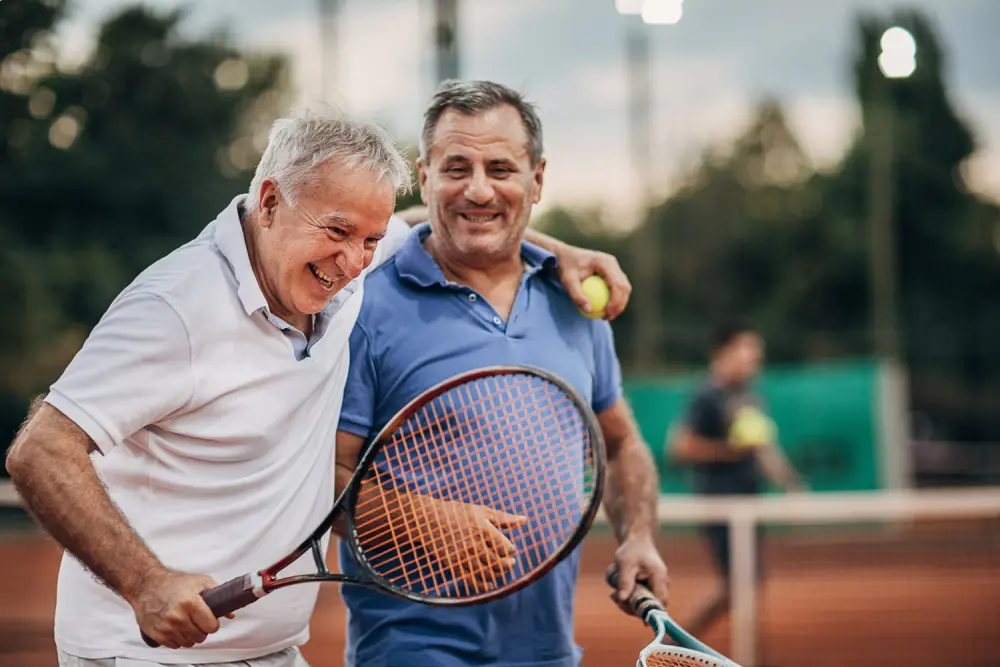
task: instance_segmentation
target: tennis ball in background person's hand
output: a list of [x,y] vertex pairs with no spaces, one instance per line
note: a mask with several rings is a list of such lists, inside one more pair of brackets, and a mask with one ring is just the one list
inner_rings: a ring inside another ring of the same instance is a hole
[[728,440],[732,446],[743,447],[768,446],[776,440],[776,427],[770,418],[757,408],[746,406],[737,411],[728,435]]
[[608,285],[603,278],[594,273],[582,281],[581,286],[582,290],[589,300],[592,310],[588,313],[581,310],[581,313],[590,318],[596,319],[603,318],[605,314],[605,310],[610,298],[610,293]]

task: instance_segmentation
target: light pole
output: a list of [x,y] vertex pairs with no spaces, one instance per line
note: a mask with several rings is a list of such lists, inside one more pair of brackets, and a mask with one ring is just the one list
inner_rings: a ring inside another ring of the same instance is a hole
[[892,364],[899,364],[902,358],[897,279],[898,253],[895,215],[895,167],[894,163],[895,143],[894,103],[889,93],[885,79],[900,79],[909,77],[916,70],[916,44],[911,34],[901,27],[892,27],[883,33],[880,42],[881,51],[877,60],[877,67],[872,67],[869,142],[870,153],[869,208],[871,239],[871,254],[870,258],[872,303],[872,319],[875,348],[878,356]]
[[460,63],[458,34],[459,30],[459,13],[458,0],[434,0],[435,13],[434,18],[434,40],[436,60],[436,81],[439,85],[442,80],[459,78],[461,70]]
[[341,0],[318,0],[321,60],[320,99],[328,103],[337,91],[337,26]]
[[641,16],[641,21],[631,18],[626,19],[626,60],[627,64],[629,144],[636,184],[637,224],[631,236],[631,252],[635,262],[634,276],[637,288],[632,298],[632,308],[637,314],[633,326],[631,346],[633,368],[649,371],[660,362],[660,342],[662,331],[662,311],[661,282],[658,268],[660,247],[659,228],[653,224],[642,226],[653,200],[651,139],[652,135],[651,72],[648,29],[649,24],[663,25],[677,23],[682,15],[682,0],[615,0],[616,10],[627,17]]

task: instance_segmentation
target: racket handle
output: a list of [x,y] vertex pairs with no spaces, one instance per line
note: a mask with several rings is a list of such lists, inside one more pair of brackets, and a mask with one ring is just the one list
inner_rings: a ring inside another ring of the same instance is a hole
[[[259,594],[254,584],[254,575],[246,574],[204,591],[200,594],[216,618],[220,618],[237,610],[247,606],[258,599],[263,593]],[[154,648],[160,645],[145,633],[141,632],[143,641],[149,646]]]
[[[637,616],[645,621],[649,613],[653,611],[664,611],[664,607],[655,597],[652,592],[645,584],[645,582],[637,580],[634,588],[627,602],[629,606]],[[613,588],[618,589],[619,575],[617,564],[613,564],[606,570],[606,581]]]

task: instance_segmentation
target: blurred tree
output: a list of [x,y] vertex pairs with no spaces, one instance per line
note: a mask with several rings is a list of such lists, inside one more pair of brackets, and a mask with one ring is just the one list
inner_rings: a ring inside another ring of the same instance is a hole
[[6,318],[0,326],[0,401],[9,408],[0,417],[0,433],[11,435],[29,400],[55,379],[115,295],[146,265],[195,235],[236,194],[246,189],[266,138],[266,131],[283,103],[285,62],[279,57],[241,53],[221,40],[187,40],[180,33],[181,12],[158,15],[144,8],[127,8],[102,25],[93,54],[77,67],[56,69],[50,51],[39,55],[39,35],[51,32],[63,3],[18,0],[12,13],[5,2],[0,34],[5,49],[2,64],[3,159],[0,163],[0,234],[4,266],[0,293],[7,298]]
[[[1000,357],[991,341],[1000,340],[1000,320],[993,305],[1000,283],[1000,263],[991,237],[1000,216],[997,209],[969,191],[962,168],[975,151],[974,135],[952,105],[945,79],[945,54],[929,21],[919,12],[900,12],[889,20],[864,16],[859,21],[859,50],[855,68],[856,87],[862,109],[864,130],[850,150],[837,178],[831,183],[828,201],[836,216],[859,221],[858,230],[865,240],[866,262],[871,248],[867,231],[870,196],[875,186],[870,175],[877,132],[888,132],[892,161],[890,179],[895,262],[899,299],[898,315],[902,354],[910,371],[913,408],[927,415],[939,426],[938,437],[969,440],[1000,439]],[[909,29],[917,44],[917,70],[907,79],[886,79],[877,64],[881,34],[894,24]],[[881,127],[879,112],[886,115]]]
[[[937,424],[936,438],[1000,442],[1000,310],[993,305],[1000,288],[1000,260],[995,239],[1000,227],[1000,209],[969,191],[962,169],[976,148],[972,132],[952,106],[944,74],[944,52],[928,19],[913,11],[886,18],[860,17],[858,24],[858,52],[853,68],[863,123],[840,164],[829,173],[816,173],[805,157],[775,100],[761,101],[748,128],[725,150],[708,151],[671,196],[650,210],[645,226],[634,232],[644,236],[653,225],[662,244],[659,261],[664,301],[659,350],[660,368],[642,368],[642,373],[704,362],[704,336],[712,320],[732,310],[749,316],[768,338],[771,358],[784,361],[873,354],[870,197],[873,185],[871,163],[877,104],[886,104],[891,121],[892,181],[902,347],[911,375],[912,406]],[[880,36],[891,24],[909,28],[918,43],[918,68],[910,79],[883,78],[877,64]],[[597,247],[617,248],[622,266],[632,267],[627,245],[619,244],[580,213],[555,208],[538,221],[564,238],[584,240]],[[643,314],[628,310],[615,325],[618,334],[628,332]],[[617,335],[621,347],[631,336]]]

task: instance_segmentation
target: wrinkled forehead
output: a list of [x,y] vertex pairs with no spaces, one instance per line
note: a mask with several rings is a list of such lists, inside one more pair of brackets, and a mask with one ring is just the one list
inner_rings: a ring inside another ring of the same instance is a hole
[[519,162],[530,161],[528,134],[518,111],[510,105],[503,105],[469,115],[453,108],[447,109],[439,118],[428,153],[430,160],[465,159],[469,161],[507,159]]

